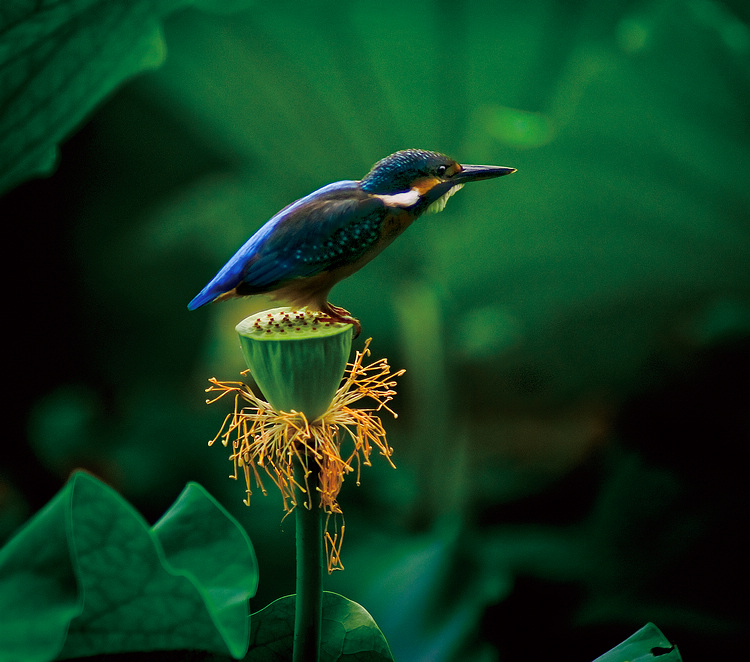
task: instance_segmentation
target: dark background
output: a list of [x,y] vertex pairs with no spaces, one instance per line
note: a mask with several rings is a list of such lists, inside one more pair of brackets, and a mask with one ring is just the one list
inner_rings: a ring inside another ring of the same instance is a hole
[[0,199],[5,241],[7,436],[0,471],[0,537],[6,538],[57,491],[74,468],[85,467],[114,486],[153,522],[191,479],[203,484],[246,525],[258,552],[262,583],[253,610],[294,589],[292,531],[274,494],[243,507],[244,486],[226,479],[232,468],[222,447],[207,448],[230,405],[204,405],[208,376],[232,381],[244,367],[233,330],[248,304],[232,302],[189,313],[185,305],[250,234],[283,205],[333,180],[361,178],[376,160],[399,148],[416,147],[445,151],[460,161],[515,166],[517,175],[466,187],[440,215],[424,217],[378,259],[334,290],[332,300],[358,316],[375,355],[407,369],[394,404],[400,418],[386,421],[397,470],[376,459],[358,487],[347,481],[339,499],[346,517],[345,570],[327,580],[326,587],[360,602],[373,614],[400,660],[593,659],[651,620],[679,646],[686,660],[730,659],[746,651],[748,620],[746,556],[750,341],[749,220],[750,32],[746,3],[702,1],[558,2],[262,3],[226,16],[184,10],[165,21],[168,60],[162,68],[134,79],[108,98],[63,145],[55,175],[25,183]]

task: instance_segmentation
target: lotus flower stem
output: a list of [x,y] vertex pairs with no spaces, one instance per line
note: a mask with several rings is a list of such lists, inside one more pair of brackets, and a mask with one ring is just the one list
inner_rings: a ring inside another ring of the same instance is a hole
[[[308,470],[298,461],[295,467],[295,480],[297,493],[296,522],[296,601],[294,635],[293,662],[317,662],[319,658],[322,616],[323,538],[323,511],[316,503],[318,479],[316,470],[305,476]],[[304,493],[306,483],[310,491],[309,495]]]

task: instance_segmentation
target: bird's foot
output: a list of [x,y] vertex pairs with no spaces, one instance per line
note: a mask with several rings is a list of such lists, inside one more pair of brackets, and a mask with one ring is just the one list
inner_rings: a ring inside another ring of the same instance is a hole
[[354,318],[348,311],[342,308],[326,302],[326,304],[322,311],[326,317],[319,318],[322,320],[330,320],[333,322],[348,323],[353,325],[354,329],[354,333],[353,338],[357,338],[361,332],[361,325],[358,319]]

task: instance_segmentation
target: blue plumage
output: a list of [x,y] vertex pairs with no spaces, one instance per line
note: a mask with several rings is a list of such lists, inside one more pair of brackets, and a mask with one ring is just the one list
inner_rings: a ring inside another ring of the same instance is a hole
[[424,150],[404,150],[379,161],[362,181],[342,181],[329,184],[287,206],[271,218],[251,237],[188,305],[190,311],[211,302],[234,297],[268,293],[287,304],[322,311],[333,319],[353,323],[358,330],[359,323],[345,311],[330,304],[326,299],[332,287],[371,260],[428,208],[443,209],[448,198],[466,182],[508,174],[515,169],[496,166],[463,166],[441,154]]
[[[295,215],[306,211],[306,207],[325,207],[327,202],[335,202],[338,197],[330,197],[342,192],[348,193],[356,189],[357,181],[342,181],[329,184],[287,206],[266,222],[234,255],[215,276],[188,305],[188,309],[194,310],[232,291],[243,282],[250,288],[257,288],[257,293],[261,293],[284,281],[309,275],[312,267],[303,263],[301,259],[305,244],[315,243],[320,240],[321,227],[302,228],[303,232],[298,238],[288,237],[286,243],[279,239],[291,233],[279,227],[283,222],[294,223]],[[299,249],[300,254],[293,258]]]

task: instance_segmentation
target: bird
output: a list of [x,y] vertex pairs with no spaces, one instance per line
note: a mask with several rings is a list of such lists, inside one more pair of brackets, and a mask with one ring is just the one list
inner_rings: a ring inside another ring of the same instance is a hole
[[346,310],[330,303],[327,298],[334,285],[353,274],[374,258],[422,214],[442,211],[450,197],[468,183],[497,177],[517,172],[513,167],[486,165],[463,165],[442,153],[421,149],[404,149],[379,160],[360,181],[347,180],[331,183],[286,206],[263,225],[244,243],[214,277],[187,305],[190,311],[210,303],[245,296],[264,295],[290,306],[322,313],[325,320],[352,324],[356,338],[361,330],[360,322]]

